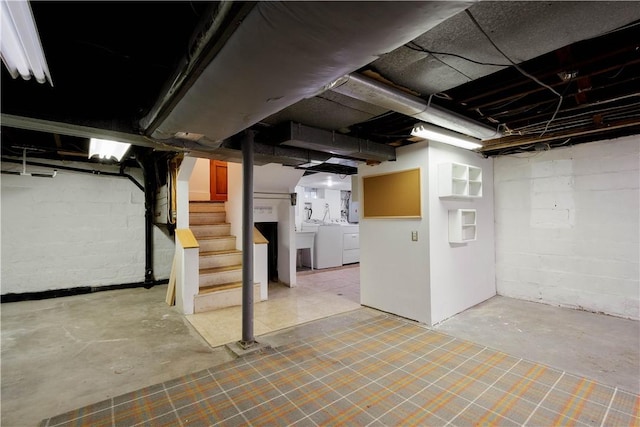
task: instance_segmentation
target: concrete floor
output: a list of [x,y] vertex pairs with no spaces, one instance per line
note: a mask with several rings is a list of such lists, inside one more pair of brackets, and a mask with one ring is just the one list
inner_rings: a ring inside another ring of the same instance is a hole
[[103,292],[53,299],[1,304],[1,425],[10,427],[35,426],[44,418],[222,363],[234,359],[226,347],[212,348],[196,333],[183,316],[164,302],[167,286],[159,286],[148,290],[143,288]]
[[[35,426],[44,418],[226,362],[235,357],[224,346],[212,348],[178,312],[164,303],[166,285],[153,288],[113,291],[48,300],[1,304],[1,426]],[[638,393],[640,373],[639,322],[499,297],[495,297],[438,325],[433,329],[521,357]],[[261,344],[282,345],[326,328],[334,328],[343,322],[375,315],[376,310],[362,308],[258,337]]]
[[543,304],[496,296],[437,325],[433,329],[529,360],[544,364],[638,394],[640,390],[640,322]]

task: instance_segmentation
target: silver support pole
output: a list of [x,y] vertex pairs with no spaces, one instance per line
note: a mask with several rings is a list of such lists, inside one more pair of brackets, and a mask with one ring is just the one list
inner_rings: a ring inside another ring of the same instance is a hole
[[250,347],[255,343],[253,327],[253,279],[254,275],[253,260],[253,229],[254,225],[253,216],[253,183],[254,135],[253,131],[247,131],[242,140],[243,193],[242,240],[242,259],[243,263],[242,270],[242,340],[239,344],[245,349]]

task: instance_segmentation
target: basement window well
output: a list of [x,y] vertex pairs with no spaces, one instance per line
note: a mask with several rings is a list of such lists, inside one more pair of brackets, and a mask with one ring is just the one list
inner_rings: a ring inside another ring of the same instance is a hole
[[324,191],[324,189],[320,188],[316,188],[304,187],[304,196],[305,198],[314,199],[319,199],[317,198],[323,199],[325,198]]

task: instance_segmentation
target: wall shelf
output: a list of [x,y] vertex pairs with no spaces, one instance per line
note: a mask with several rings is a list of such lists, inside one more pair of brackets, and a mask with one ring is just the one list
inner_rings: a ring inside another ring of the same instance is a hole
[[438,165],[438,172],[439,198],[461,199],[476,198],[482,197],[482,169],[474,166],[457,163],[442,163]]
[[476,209],[456,209],[454,210],[449,210],[449,243],[465,243],[471,241],[475,241],[477,236],[477,228]]

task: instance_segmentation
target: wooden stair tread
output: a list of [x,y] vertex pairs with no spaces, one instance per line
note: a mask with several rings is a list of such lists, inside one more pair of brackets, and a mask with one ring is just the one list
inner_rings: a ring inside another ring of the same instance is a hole
[[242,264],[238,264],[238,265],[227,266],[210,268],[202,269],[199,270],[200,275],[205,274],[209,274],[223,272],[239,270],[243,269],[242,268]]
[[226,202],[222,201],[218,201],[204,200],[190,200],[189,203],[198,204],[220,204],[222,205]]
[[210,217],[221,217],[226,216],[226,212],[225,211],[213,212],[203,212],[198,211],[194,212],[190,212],[190,217],[195,218],[206,219]]
[[[242,288],[243,282],[234,282],[232,283],[228,283],[217,285],[212,285],[200,288],[198,295],[201,295],[211,293],[218,291]],[[258,284],[254,283],[254,286]]]
[[215,226],[226,226],[231,224],[227,222],[210,222],[212,223],[202,224],[194,224],[190,225],[190,228],[202,227]]
[[199,295],[225,290],[240,288],[242,287],[242,282],[235,282],[231,283],[228,283],[216,285],[210,285],[205,287],[201,287],[198,293]]
[[189,204],[189,213],[217,213],[226,211],[226,207],[224,202],[198,201],[191,201]]
[[197,240],[206,240],[225,239],[233,239],[236,237],[232,235],[225,235],[223,236],[205,236],[197,237]]
[[206,256],[225,255],[232,255],[241,254],[242,252],[243,251],[232,249],[228,250],[212,251],[204,252],[200,252],[199,255],[202,256]]

